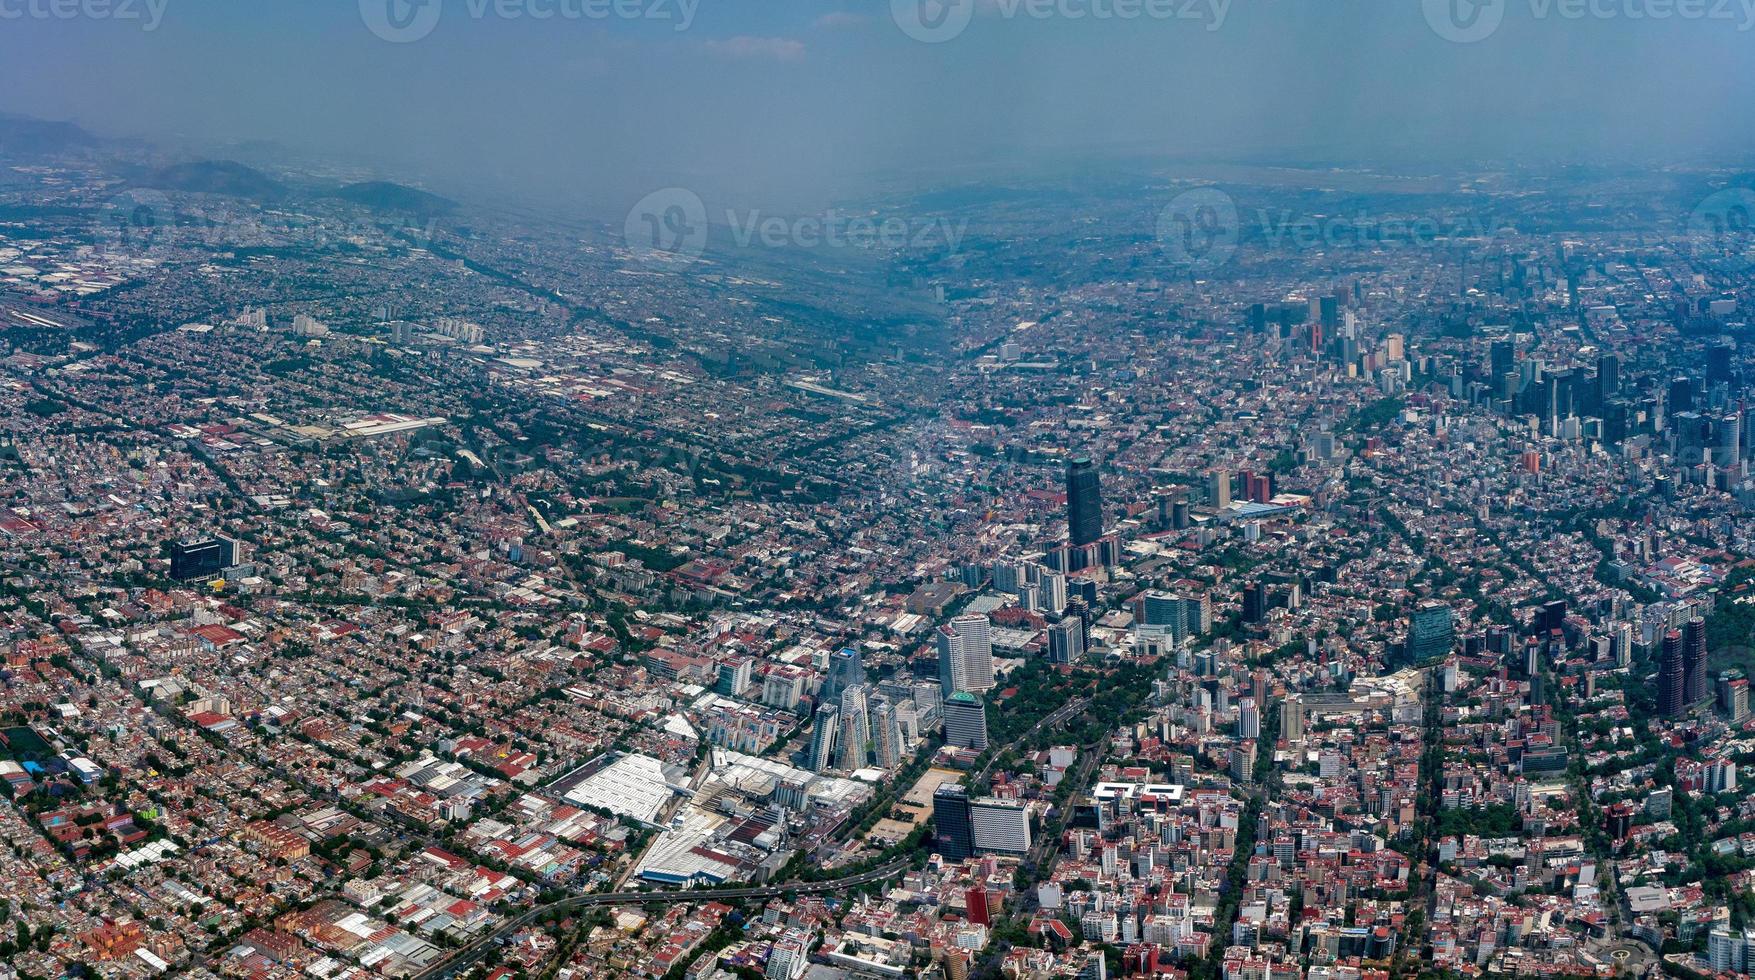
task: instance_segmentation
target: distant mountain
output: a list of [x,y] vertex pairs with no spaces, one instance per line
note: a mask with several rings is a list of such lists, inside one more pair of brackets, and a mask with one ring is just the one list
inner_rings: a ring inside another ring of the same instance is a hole
[[72,149],[95,146],[100,140],[73,123],[49,121],[0,113],[0,152],[15,156],[56,154]]
[[453,201],[421,190],[386,181],[375,181],[348,185],[338,188],[327,195],[376,210],[413,213],[425,216],[444,214],[454,209],[456,205]]
[[153,172],[142,181],[143,185],[152,189],[211,194],[262,201],[278,200],[286,195],[286,187],[268,176],[252,168],[231,161],[199,161],[172,165]]

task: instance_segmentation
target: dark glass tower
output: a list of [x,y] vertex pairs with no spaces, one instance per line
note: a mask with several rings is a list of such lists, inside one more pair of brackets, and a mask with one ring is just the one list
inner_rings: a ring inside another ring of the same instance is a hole
[[1069,535],[1070,542],[1074,547],[1091,544],[1103,536],[1102,506],[1099,474],[1093,461],[1084,456],[1070,461],[1067,473],[1067,492]]
[[933,799],[933,829],[936,852],[948,861],[962,861],[974,853],[972,816],[970,802],[965,788],[948,784],[935,791]]
[[1684,704],[1692,705],[1704,700],[1707,695],[1707,652],[1705,620],[1697,616],[1685,622],[1683,632]]
[[1685,674],[1682,635],[1679,631],[1670,630],[1663,638],[1659,675],[1658,696],[1658,712],[1665,717],[1677,717],[1682,714],[1685,702]]

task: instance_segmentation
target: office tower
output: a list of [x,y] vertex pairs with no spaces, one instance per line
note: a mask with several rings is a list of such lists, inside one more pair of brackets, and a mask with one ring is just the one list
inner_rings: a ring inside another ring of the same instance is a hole
[[870,712],[871,735],[874,763],[881,768],[892,768],[900,764],[902,749],[902,736],[895,706],[890,700],[880,695],[873,699]]
[[1543,605],[1538,622],[1540,631],[1544,636],[1555,630],[1563,630],[1567,614],[1567,606],[1565,600],[1553,600]]
[[946,744],[960,748],[984,750],[989,746],[984,702],[976,695],[967,691],[959,691],[947,698],[943,703],[944,735]]
[[1705,620],[1696,615],[1685,623],[1683,629],[1684,693],[1684,704],[1693,705],[1707,698],[1707,652]]
[[1743,421],[1740,413],[1732,412],[1712,418],[1713,436],[1713,461],[1716,466],[1728,469],[1736,466],[1742,455],[1742,429]]
[[1160,592],[1148,592],[1141,599],[1141,621],[1143,625],[1168,627],[1174,639],[1179,641],[1190,632],[1187,620],[1187,607],[1181,596]]
[[1669,414],[1673,416],[1685,412],[1692,411],[1694,407],[1694,382],[1686,376],[1679,376],[1669,381],[1667,402]]
[[943,693],[941,685],[935,681],[923,679],[914,679],[910,685],[916,713],[920,726],[924,729],[935,728],[942,716],[941,712]]
[[946,696],[959,691],[984,691],[994,687],[990,623],[985,615],[958,616],[937,630],[941,685]]
[[1302,697],[1292,696],[1281,702],[1280,736],[1291,743],[1303,739],[1305,724],[1305,712]]
[[840,746],[838,755],[840,768],[851,771],[865,767],[870,739],[870,722],[867,698],[867,688],[862,684],[843,690],[840,704],[841,724]]
[[1217,468],[1209,474],[1209,503],[1216,509],[1223,509],[1229,507],[1231,503],[1231,472]]
[[819,703],[838,703],[842,692],[851,687],[864,684],[866,679],[861,656],[855,648],[845,648],[834,654],[830,659],[828,674],[818,696]]
[[1407,645],[1407,660],[1412,663],[1423,663],[1449,654],[1455,646],[1456,635],[1452,610],[1449,606],[1437,601],[1427,601],[1415,610],[1411,619]]
[[237,544],[230,539],[219,537],[200,541],[173,542],[166,549],[171,564],[170,577],[176,580],[183,581],[200,578],[212,578],[237,563]]
[[1082,659],[1085,651],[1083,620],[1076,616],[1070,615],[1048,627],[1048,658],[1050,662],[1058,664],[1072,663]]
[[1733,341],[1727,338],[1722,338],[1707,345],[1705,352],[1706,379],[1708,383],[1730,382],[1734,379],[1736,346]]
[[936,790],[933,797],[933,833],[936,852],[948,861],[961,861],[973,856],[974,852],[971,806],[967,792],[961,785],[943,785]]
[[1620,358],[1613,354],[1604,354],[1597,359],[1597,384],[1600,398],[1605,403],[1618,396],[1620,389]]
[[1258,582],[1246,584],[1243,591],[1242,610],[1243,622],[1251,624],[1264,622],[1266,616],[1266,595],[1264,586]]
[[1512,341],[1508,339],[1493,340],[1490,346],[1489,371],[1490,377],[1500,377],[1515,370],[1515,349]]
[[1021,856],[1028,853],[1032,841],[1027,809],[1019,803],[994,799],[970,800],[971,839],[974,853],[997,853]]
[[716,693],[730,697],[740,697],[750,687],[754,661],[750,658],[737,658],[718,664]]
[[838,738],[840,708],[834,704],[822,704],[816,710],[814,727],[808,762],[809,768],[814,771],[821,772],[832,767]]
[[1665,717],[1677,717],[1682,714],[1685,703],[1685,674],[1682,635],[1678,630],[1671,630],[1664,634],[1659,674],[1658,705],[1659,713]]
[[1093,460],[1080,456],[1069,463],[1066,475],[1069,541],[1075,547],[1091,544],[1101,538],[1104,532],[1099,474]]

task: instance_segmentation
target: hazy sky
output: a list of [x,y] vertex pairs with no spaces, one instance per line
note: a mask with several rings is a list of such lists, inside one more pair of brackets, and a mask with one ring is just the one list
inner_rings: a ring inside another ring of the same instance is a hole
[[[317,0],[0,0],[0,110],[78,121],[103,134],[216,140],[265,139],[421,172],[440,185],[498,187],[545,197],[607,201],[674,182],[756,202],[860,191],[875,177],[903,174],[924,183],[1081,152],[1148,149],[1190,154],[1251,152],[1293,159],[1740,159],[1755,146],[1747,95],[1755,68],[1755,0],[1505,0],[1478,11],[1466,0],[948,0],[952,29],[965,1],[976,6],[960,35],[938,44],[910,38],[888,0],[619,0],[622,17],[604,0],[448,0]],[[367,27],[405,14],[421,40],[391,44]],[[1433,23],[1480,31],[1502,16],[1498,29],[1479,41],[1445,39]]]

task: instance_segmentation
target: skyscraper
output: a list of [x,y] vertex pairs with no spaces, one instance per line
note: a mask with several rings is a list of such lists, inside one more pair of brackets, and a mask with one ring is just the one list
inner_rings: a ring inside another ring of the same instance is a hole
[[989,745],[984,703],[979,697],[967,691],[959,691],[946,699],[943,705],[945,742],[949,745],[983,751]]
[[1681,716],[1685,702],[1685,674],[1682,635],[1679,631],[1671,630],[1664,635],[1659,673],[1658,708],[1661,715],[1667,717]]
[[1242,600],[1242,618],[1245,623],[1259,623],[1264,621],[1266,617],[1266,596],[1265,589],[1258,581],[1244,585]]
[[962,861],[974,854],[972,817],[970,803],[966,790],[960,785],[943,785],[936,790],[933,797],[933,831],[936,852],[949,861]]
[[1066,477],[1069,535],[1070,543],[1076,547],[1090,544],[1102,537],[1104,532],[1099,474],[1093,461],[1087,457],[1078,457],[1069,463]]
[[937,631],[941,685],[946,696],[961,691],[986,691],[994,686],[991,640],[991,625],[985,615],[967,615],[957,617]]
[[1686,705],[1693,705],[1707,698],[1707,652],[1705,620],[1696,615],[1685,623],[1683,629],[1684,699]]
[[851,771],[865,767],[870,736],[870,724],[865,685],[855,685],[842,692],[840,707],[841,723],[841,738],[838,755],[840,768]]
[[1048,658],[1051,663],[1066,664],[1082,659],[1085,647],[1083,623],[1078,616],[1069,616],[1048,626]]
[[880,768],[891,768],[899,764],[901,758],[902,742],[901,733],[894,704],[887,698],[880,695],[872,700],[870,715],[874,763]]
[[830,659],[828,673],[818,698],[820,703],[838,703],[842,692],[849,687],[864,684],[866,679],[861,657],[855,648],[845,648],[835,653]]
[[1407,660],[1412,663],[1421,663],[1449,654],[1454,647],[1456,635],[1452,610],[1449,606],[1437,601],[1427,601],[1415,610],[1411,618],[1407,644]]
[[816,709],[813,734],[808,762],[809,768],[817,772],[822,772],[833,765],[839,727],[839,707],[834,704],[822,704]]

